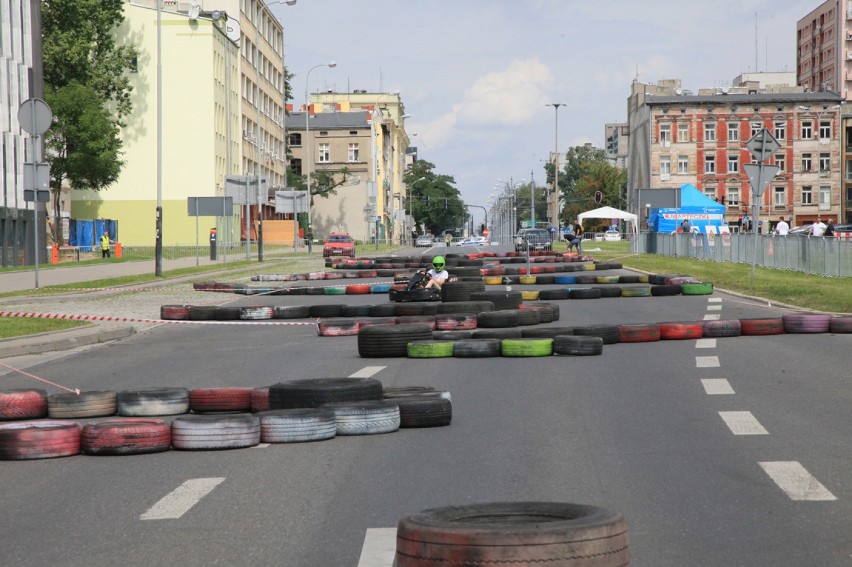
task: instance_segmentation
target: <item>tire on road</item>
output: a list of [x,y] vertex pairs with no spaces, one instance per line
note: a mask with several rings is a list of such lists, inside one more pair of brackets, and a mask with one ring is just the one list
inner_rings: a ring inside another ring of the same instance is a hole
[[55,394],[48,397],[48,416],[55,419],[67,419],[93,417],[104,417],[114,415],[117,411],[117,393],[113,391],[86,391],[88,392]]
[[407,354],[408,358],[445,358],[453,356],[453,341],[441,341],[427,340],[425,341],[412,341],[407,344]]
[[317,378],[293,380],[274,384],[269,388],[269,406],[271,410],[303,408],[315,408],[327,403],[342,401],[358,401],[382,399],[383,391],[381,382],[371,378]]
[[673,340],[698,339],[702,337],[704,326],[703,322],[664,322],[660,324],[660,338],[663,340]]
[[7,390],[0,390],[0,421],[9,420],[17,420],[36,419],[46,417],[48,412],[47,392],[42,389],[11,389]]
[[703,337],[707,338],[724,337],[736,337],[741,335],[741,324],[739,320],[736,319],[732,320],[703,321]]
[[126,390],[117,392],[117,414],[124,417],[149,417],[175,415],[187,413],[190,406],[188,389],[175,387],[166,387],[135,390]]
[[227,449],[252,447],[260,443],[260,419],[250,414],[221,414],[219,415],[188,415],[176,417],[172,423],[172,446],[177,449],[194,450]]
[[26,460],[52,458],[70,456],[79,454],[81,449],[81,425],[75,422],[48,420],[34,420],[32,421],[19,421],[7,423],[0,423],[0,460]]
[[502,339],[498,338],[476,338],[474,339],[465,339],[454,342],[453,356],[457,358],[480,358],[500,356]]
[[741,329],[742,336],[760,336],[784,334],[784,323],[781,317],[774,318],[754,318],[740,319]]
[[197,413],[214,412],[251,412],[251,399],[253,388],[247,387],[219,387],[217,388],[201,388],[189,390],[190,410]]
[[348,402],[335,402],[326,404],[321,407],[334,410],[337,426],[336,433],[341,436],[383,434],[397,431],[400,427],[400,410],[396,399],[381,399],[375,400]]
[[598,355],[602,354],[604,341],[599,337],[587,336],[561,335],[553,337],[553,354],[575,356],[585,356]]
[[794,333],[798,334],[809,333],[824,333],[829,332],[831,317],[833,316],[826,314],[790,314],[782,316],[785,333]]
[[363,327],[358,331],[358,351],[360,356],[366,358],[407,357],[407,343],[414,341],[430,340],[433,332],[429,324],[403,324],[401,325],[383,325]]
[[553,353],[553,339],[547,338],[522,339],[503,339],[501,347],[501,354],[505,357],[534,357],[551,356]]
[[336,436],[336,421],[334,413],[331,409],[317,408],[293,408],[295,409],[271,410],[254,414],[260,419],[261,437],[261,443],[282,443],[305,442],[330,439]]
[[419,428],[449,426],[452,420],[452,402],[448,399],[432,396],[413,396],[392,399],[399,406],[400,428]]
[[171,446],[171,425],[166,420],[147,418],[112,418],[86,424],[82,429],[81,436],[81,448],[83,453],[87,455],[127,455],[155,453],[168,451]]

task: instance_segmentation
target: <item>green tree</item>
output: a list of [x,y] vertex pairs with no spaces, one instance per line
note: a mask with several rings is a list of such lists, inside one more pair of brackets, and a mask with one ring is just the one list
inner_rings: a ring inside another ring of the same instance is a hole
[[408,167],[402,181],[409,187],[409,199],[408,208],[418,226],[423,225],[430,234],[437,235],[449,230],[455,234],[464,224],[467,214],[465,207],[458,190],[454,187],[455,181],[453,177],[434,173],[435,164],[425,161],[417,161]]
[[[561,212],[563,220],[574,219],[581,212],[606,205],[619,207],[619,196],[626,183],[626,170],[617,168],[608,162],[605,151],[588,145],[571,147],[564,156],[560,156],[560,161],[564,160],[559,176],[559,191],[564,204]],[[553,163],[548,163],[545,167],[549,184],[553,182]],[[599,206],[595,201],[595,191],[602,191],[602,202]]]
[[536,226],[543,226],[538,223],[543,223],[547,225],[548,212],[547,203],[547,192],[544,187],[536,186],[533,188],[534,183],[525,183],[518,185],[515,189],[517,214],[519,223],[524,227],[531,219],[531,196],[534,197],[535,205],[535,214]]
[[[117,46],[115,32],[123,20],[124,0],[49,0],[42,3],[43,63],[46,101],[54,113],[54,126],[44,135],[47,151],[46,161],[51,165],[50,188],[52,192],[54,217],[59,219],[60,189],[67,179],[72,189],[102,190],[115,182],[122,168],[120,128],[124,126],[123,118],[132,113],[131,90],[128,73],[133,67],[136,56],[135,46]],[[60,226],[54,222],[54,239],[60,241]]]

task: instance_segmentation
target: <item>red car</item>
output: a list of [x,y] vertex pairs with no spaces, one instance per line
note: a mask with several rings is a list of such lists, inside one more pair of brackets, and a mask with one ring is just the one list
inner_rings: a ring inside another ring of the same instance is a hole
[[349,234],[343,233],[331,233],[324,242],[323,251],[323,257],[344,256],[355,258],[355,241]]

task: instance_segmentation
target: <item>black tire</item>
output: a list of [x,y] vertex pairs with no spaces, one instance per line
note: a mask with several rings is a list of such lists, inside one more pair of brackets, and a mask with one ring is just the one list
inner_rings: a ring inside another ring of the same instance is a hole
[[438,314],[461,313],[480,313],[494,310],[494,304],[489,301],[461,301],[457,302],[442,303],[438,305],[437,312]]
[[517,309],[517,317],[519,326],[526,326],[537,325],[541,323],[541,315],[537,309]]
[[216,312],[217,307],[204,305],[200,306],[192,305],[194,306],[190,306],[189,319],[192,320],[215,320]]
[[[480,276],[478,282],[466,281],[462,281],[446,282],[441,288],[441,299],[445,302],[449,302],[470,301],[472,293],[479,292],[484,292],[485,288]],[[478,268],[473,268],[477,273],[478,277]]]
[[240,320],[240,312],[241,308],[234,306],[217,306],[215,312],[215,319],[219,321]]
[[433,396],[427,397],[414,396],[392,399],[399,406],[400,428],[419,428],[449,426],[452,420],[452,402],[447,399]]
[[473,301],[484,301],[493,303],[493,310],[498,310],[517,309],[522,303],[522,296],[521,292],[515,291],[500,291],[495,290],[472,293],[470,299]]
[[432,336],[431,326],[424,324],[408,324],[404,325],[383,325],[363,327],[358,332],[358,351],[360,356],[366,358],[397,357],[407,357],[407,343],[412,341],[425,340],[430,340]]
[[468,339],[472,338],[475,331],[473,330],[436,330],[432,332],[432,340],[451,340]]
[[380,304],[372,305],[369,312],[369,317],[392,317],[396,315],[396,311],[397,305],[394,303],[388,303],[384,304]]
[[619,286],[613,285],[605,287],[597,287],[591,289],[599,289],[601,298],[614,298],[621,297],[622,288]]
[[286,381],[272,385],[269,390],[269,406],[271,410],[302,408],[317,408],[327,403],[343,401],[360,401],[382,399],[383,395],[382,385],[380,381],[369,378],[317,378]]
[[616,344],[618,341],[618,329],[616,325],[591,325],[589,326],[579,326],[574,328],[574,335],[581,336],[594,336],[599,337],[603,340],[603,344]]
[[623,275],[619,277],[619,283],[626,284],[632,284],[641,283],[641,279],[640,276],[634,275]]
[[454,343],[454,357],[459,358],[474,358],[493,357],[500,356],[502,339],[500,338],[477,338],[473,339],[459,340]]
[[519,326],[519,318],[518,313],[520,310],[514,309],[510,310],[493,311],[480,313],[477,317],[477,327],[482,328],[509,328]]
[[565,289],[553,289],[549,290],[541,290],[539,294],[539,300],[562,300],[569,299],[570,295],[569,291]]
[[655,285],[651,287],[651,296],[672,296],[681,294],[681,285],[664,285]]
[[400,427],[400,410],[396,399],[380,399],[374,400],[351,402],[332,402],[322,407],[334,410],[337,427],[336,433],[341,436],[383,434],[397,431]]
[[537,328],[531,328],[523,329],[522,334],[524,338],[553,338],[557,336],[569,336],[574,334],[574,327],[539,327]]
[[128,417],[147,417],[177,415],[187,413],[190,405],[189,398],[189,390],[185,388],[166,387],[135,390],[125,390],[117,393],[117,409],[118,415]]
[[323,304],[319,305],[315,305],[309,306],[309,318],[333,318],[342,317],[342,311],[346,306],[342,304]]
[[704,321],[704,324],[702,336],[705,338],[718,337],[732,337],[741,336],[741,324],[739,320],[736,319],[732,320]]
[[301,319],[310,317],[310,306],[273,306],[273,319]]
[[57,394],[52,395],[48,397],[48,414],[50,418],[59,419],[68,419],[90,417],[102,417],[115,415],[117,408],[117,393],[113,391],[89,391],[89,392]]
[[418,395],[437,391],[435,388],[427,386],[400,386],[396,387],[383,387],[383,397],[386,399],[401,396]]
[[372,305],[346,305],[342,311],[342,317],[346,318],[359,317],[369,317]]
[[325,408],[295,408],[297,409],[274,410],[259,412],[254,415],[260,419],[261,435],[261,442],[268,443],[283,443],[304,442],[330,439],[336,436],[336,419],[333,411]]
[[395,562],[396,567],[422,567],[426,565],[494,565],[565,565],[608,567],[622,567],[630,563],[627,525],[622,515],[592,506],[553,502],[499,502],[430,509],[404,518],[398,523]]
[[579,288],[575,289],[570,289],[570,299],[597,299],[601,297],[600,289],[594,288]]
[[600,337],[584,336],[559,335],[554,337],[553,348],[554,354],[574,356],[583,356],[598,355],[602,354],[603,346],[603,341]]
[[473,332],[472,338],[480,340],[483,339],[496,339],[519,338],[523,338],[522,330],[517,327],[512,328],[498,328],[478,329]]
[[547,323],[560,320],[561,313],[559,305],[543,302],[536,304],[536,308],[541,315],[541,323]]

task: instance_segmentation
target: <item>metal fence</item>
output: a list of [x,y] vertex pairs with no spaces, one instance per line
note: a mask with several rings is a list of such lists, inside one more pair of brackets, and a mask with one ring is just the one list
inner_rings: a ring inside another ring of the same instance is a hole
[[847,238],[821,237],[790,235],[785,236],[744,233],[721,235],[643,232],[631,240],[631,252],[642,254],[658,254],[667,256],[695,258],[723,262],[730,262],[751,264],[754,260],[756,265],[769,268],[793,270],[808,273],[833,277],[852,277],[852,240]]

